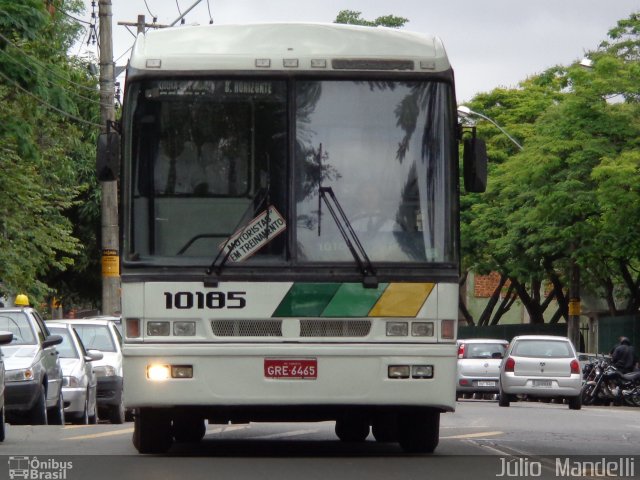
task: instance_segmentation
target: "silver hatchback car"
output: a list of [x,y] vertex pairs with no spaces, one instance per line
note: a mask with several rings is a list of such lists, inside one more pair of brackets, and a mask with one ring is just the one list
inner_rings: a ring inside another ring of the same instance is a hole
[[458,349],[456,399],[465,394],[497,394],[499,390],[499,373],[501,361],[507,349],[509,343],[505,340],[499,339],[478,339],[459,339],[457,343]]
[[571,409],[577,410],[581,408],[581,394],[582,378],[580,366],[574,346],[568,338],[559,336],[526,335],[513,338],[505,356],[500,366],[500,389],[499,406],[508,407],[511,401],[515,401],[518,395],[524,395],[535,398],[548,398],[565,399]]

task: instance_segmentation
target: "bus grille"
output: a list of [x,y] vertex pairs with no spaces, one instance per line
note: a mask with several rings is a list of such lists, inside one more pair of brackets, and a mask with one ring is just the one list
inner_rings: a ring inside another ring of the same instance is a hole
[[217,336],[230,337],[282,337],[282,324],[281,320],[214,320],[212,323],[213,334]]
[[365,337],[369,334],[371,327],[371,321],[367,320],[334,320],[315,319],[311,320],[300,320],[300,337]]

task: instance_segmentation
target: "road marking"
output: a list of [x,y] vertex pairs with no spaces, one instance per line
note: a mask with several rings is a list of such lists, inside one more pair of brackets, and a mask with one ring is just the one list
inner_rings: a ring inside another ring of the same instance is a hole
[[124,434],[131,433],[135,430],[132,428],[125,428],[127,429],[122,429],[114,431],[110,431],[99,433],[83,435],[65,438],[63,440],[77,440],[106,437]]
[[490,432],[482,432],[467,434],[450,436],[440,437],[442,439],[458,439],[479,438],[483,438],[489,436],[494,436],[504,434],[504,432],[500,431],[494,431]]
[[309,429],[307,430],[298,430],[281,433],[264,435],[249,437],[247,438],[256,439],[266,439],[285,438],[289,437],[302,435],[319,432],[319,429]]

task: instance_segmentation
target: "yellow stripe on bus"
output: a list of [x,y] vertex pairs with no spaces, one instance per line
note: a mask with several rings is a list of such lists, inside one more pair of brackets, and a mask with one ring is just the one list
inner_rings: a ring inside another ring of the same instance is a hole
[[369,313],[369,317],[416,317],[422,306],[432,291],[435,285],[434,283],[390,283],[379,299]]

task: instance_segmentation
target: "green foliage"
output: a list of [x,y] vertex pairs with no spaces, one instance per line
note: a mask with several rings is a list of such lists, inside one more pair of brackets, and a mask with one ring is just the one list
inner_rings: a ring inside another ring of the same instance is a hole
[[[5,38],[0,40],[0,195],[0,282],[2,293],[12,295],[19,291],[29,294],[33,303],[38,304],[52,294],[64,297],[68,295],[67,285],[61,280],[64,275],[76,277],[78,284],[91,284],[91,279],[98,275],[87,268],[95,268],[95,240],[98,222],[99,205],[94,170],[96,130],[76,121],[72,117],[96,123],[98,116],[98,98],[95,82],[82,62],[67,57],[67,50],[79,33],[79,26],[61,11],[74,13],[83,7],[79,0],[43,2],[39,0],[22,1],[0,0],[0,32]],[[97,296],[97,292],[84,292],[83,301],[93,301]]]
[[[494,270],[506,275],[519,284],[534,286],[551,280],[566,293],[570,266],[574,261],[582,268],[581,281],[583,290],[607,299],[611,314],[619,311],[636,312],[640,306],[640,243],[638,239],[640,228],[640,157],[638,153],[640,137],[640,73],[638,65],[640,38],[640,15],[633,14],[609,32],[610,40],[590,55],[594,65],[590,70],[577,65],[553,68],[520,84],[518,89],[498,89],[475,97],[468,107],[492,118],[525,146],[521,152],[496,128],[488,122],[478,123],[479,135],[487,139],[490,162],[489,186],[486,195],[465,195],[462,200],[462,248],[465,267],[484,273]],[[526,292],[519,292],[534,322],[542,305],[539,300],[527,305]]]
[[350,10],[341,10],[334,21],[334,23],[368,26],[383,26],[393,28],[402,28],[409,20],[409,19],[392,15],[388,15],[377,17],[375,20],[371,21],[361,18],[361,12]]

